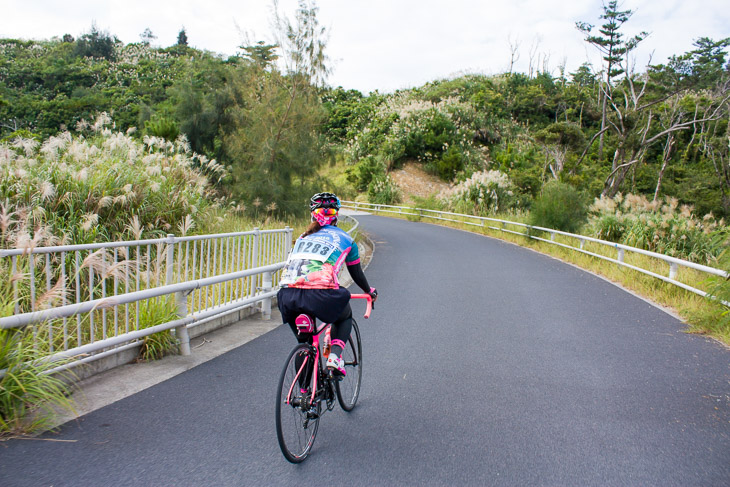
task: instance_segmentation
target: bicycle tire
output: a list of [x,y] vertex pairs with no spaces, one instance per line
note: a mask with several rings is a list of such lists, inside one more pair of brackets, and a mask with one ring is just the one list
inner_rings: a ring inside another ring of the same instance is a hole
[[[300,344],[290,352],[280,378],[277,390],[276,417],[276,425],[277,437],[281,451],[286,459],[292,463],[299,463],[305,460],[309,454],[317,434],[321,412],[321,402],[317,401],[313,407],[307,404],[311,395],[311,373],[307,382],[309,393],[303,395],[297,375],[299,368],[305,359],[313,366],[317,366],[314,362],[315,355],[310,345]],[[291,390],[291,399],[287,400]]]
[[354,319],[353,320],[352,330],[346,347],[341,354],[345,362],[346,375],[336,383],[336,392],[338,400],[342,409],[348,412],[352,411],[356,404],[360,393],[362,372],[362,349],[359,329]]

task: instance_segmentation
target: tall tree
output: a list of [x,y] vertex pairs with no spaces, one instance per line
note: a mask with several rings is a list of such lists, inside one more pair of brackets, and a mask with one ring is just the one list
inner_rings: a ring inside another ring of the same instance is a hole
[[611,103],[613,115],[609,122],[612,130],[617,138],[617,145],[614,154],[611,172],[606,179],[602,195],[612,197],[618,193],[627,175],[643,160],[651,146],[665,140],[665,157],[670,157],[676,133],[694,128],[701,124],[711,123],[721,119],[727,106],[730,94],[727,89],[721,91],[715,96],[709,97],[702,112],[697,109],[691,117],[679,110],[669,110],[668,115],[661,116],[665,106],[670,106],[674,103],[679,103],[678,94],[672,94],[676,101],[669,100],[669,95],[648,101],[647,89],[650,85],[648,73],[637,77],[630,71],[616,91],[616,97]]
[[315,189],[310,184],[327,155],[320,132],[326,115],[319,97],[318,83],[323,83],[326,75],[325,30],[319,27],[315,3],[302,0],[293,21],[281,16],[277,9],[275,20],[277,44],[281,46],[284,72],[264,61],[274,51],[262,43],[246,53],[253,62],[243,64],[232,84],[236,106],[232,111],[234,129],[225,139],[228,154],[235,163],[232,173],[234,192],[238,198],[257,209],[262,205],[277,209],[279,213],[301,213],[307,208],[304,204],[308,195]]
[[145,28],[144,32],[140,35],[143,44],[148,45],[150,45],[152,41],[153,41],[158,38],[156,37],[158,36],[154,35],[150,28]]
[[75,55],[83,57],[102,58],[112,62],[115,58],[115,43],[119,41],[106,32],[99,30],[94,22],[90,32],[81,36],[76,42],[74,50]]
[[269,68],[279,57],[275,50],[279,47],[277,44],[267,44],[263,41],[259,41],[254,44],[246,44],[239,46],[244,52],[243,56],[255,64],[265,69]]
[[327,32],[325,28],[320,26],[317,17],[318,8],[313,0],[299,0],[298,8],[293,23],[287,18],[278,13],[278,0],[274,0],[275,12],[275,24],[278,41],[278,45],[282,48],[284,55],[284,62],[288,73],[302,77],[308,83],[315,85],[323,85],[326,78],[330,71],[327,66],[328,58],[325,53],[327,38]]
[[603,134],[605,130],[608,107],[608,101],[611,96],[611,81],[625,72],[621,66],[622,59],[642,41],[649,34],[645,31],[627,40],[623,40],[623,34],[620,30],[624,23],[628,21],[633,14],[631,10],[620,11],[617,0],[612,0],[602,5],[603,13],[598,17],[605,21],[598,30],[600,35],[592,35],[594,25],[581,21],[576,22],[577,29],[586,35],[585,40],[596,47],[602,54],[603,59],[606,64],[605,75],[605,81],[602,92],[602,112],[601,133],[599,143],[599,158],[603,151]]
[[727,48],[730,46],[730,37],[715,41],[710,38],[703,37],[696,40],[693,45],[697,48],[690,52],[692,63],[692,75],[697,82],[696,85],[699,88],[714,88],[722,82],[723,78],[727,79],[730,69],[730,65],[726,65]]
[[183,27],[178,34],[177,41],[177,45],[180,46],[188,46],[188,39],[185,28]]

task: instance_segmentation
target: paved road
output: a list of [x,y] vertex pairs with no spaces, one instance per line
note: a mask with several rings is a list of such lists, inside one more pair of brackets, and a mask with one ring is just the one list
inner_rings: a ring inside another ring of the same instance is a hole
[[367,275],[382,294],[373,317],[362,325],[365,358],[364,381],[359,405],[351,415],[337,409],[323,418],[312,456],[298,467],[284,461],[276,442],[273,413],[276,380],[287,351],[295,343],[287,328],[278,328],[230,352],[160,384],[90,414],[43,438],[74,442],[16,441],[0,443],[0,486],[96,486],[302,485],[313,482],[323,485],[730,485],[730,352],[708,339],[683,333],[683,325],[673,317],[597,277],[534,252],[488,238],[426,224],[369,216],[359,219],[377,244]]

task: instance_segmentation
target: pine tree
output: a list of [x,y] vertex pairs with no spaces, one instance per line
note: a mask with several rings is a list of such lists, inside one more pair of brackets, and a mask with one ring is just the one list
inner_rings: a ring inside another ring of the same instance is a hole
[[[597,47],[603,55],[603,59],[606,63],[605,80],[603,91],[601,132],[606,131],[607,101],[611,95],[611,81],[625,72],[621,65],[622,59],[644,39],[649,35],[645,31],[627,40],[623,40],[623,35],[620,30],[624,23],[628,21],[633,14],[632,10],[618,11],[618,0],[612,0],[603,5],[603,13],[598,17],[606,22],[598,29],[601,35],[592,35],[593,25],[582,21],[576,22],[576,27],[586,35],[585,41]],[[601,133],[599,144],[599,157],[601,157],[603,149],[603,133]]]
[[185,28],[183,27],[180,31],[177,38],[177,45],[180,46],[188,46],[188,39]]

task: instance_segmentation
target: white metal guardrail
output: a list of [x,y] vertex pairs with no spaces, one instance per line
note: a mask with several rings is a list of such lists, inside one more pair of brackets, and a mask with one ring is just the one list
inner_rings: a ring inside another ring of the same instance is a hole
[[[351,201],[342,201],[343,207],[358,210],[366,210],[375,213],[387,213],[446,221],[456,222],[473,226],[484,227],[502,232],[520,235],[589,255],[638,271],[702,296],[708,296],[707,292],[693,287],[676,280],[678,267],[682,266],[712,275],[728,278],[730,274],[723,270],[699,264],[654,252],[576,234],[506,220],[442,211],[399,206],[367,203]],[[663,261],[668,265],[668,275],[662,275],[625,262],[625,252],[630,252],[647,256]],[[586,242],[590,242],[615,249],[617,254],[615,259],[585,249]],[[578,247],[554,241],[557,234],[577,241]],[[550,234],[550,239],[534,235],[534,231]],[[730,303],[723,301],[724,305],[730,307]],[[509,226],[515,227],[520,230],[509,229]]]
[[[80,245],[0,250],[0,264],[10,275],[14,315],[0,318],[0,329],[32,327],[37,348],[47,351],[46,360],[72,359],[57,370],[96,360],[136,345],[139,339],[157,332],[174,329],[180,342],[181,354],[190,354],[187,329],[259,302],[264,316],[270,316],[271,302],[278,288],[278,270],[283,267],[291,247],[293,230],[287,227],[282,229],[184,237],[169,235],[165,238]],[[150,300],[163,299],[174,296],[173,306],[178,319],[152,326],[144,326]],[[341,219],[352,234],[360,222],[343,214]]]

